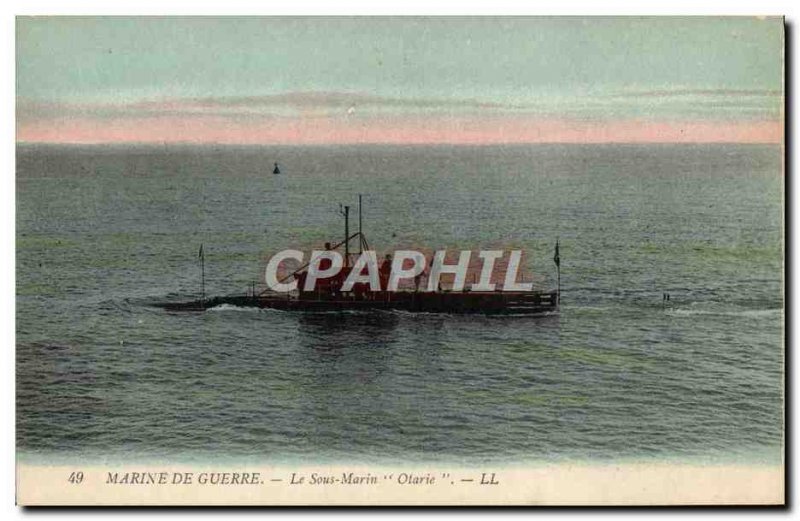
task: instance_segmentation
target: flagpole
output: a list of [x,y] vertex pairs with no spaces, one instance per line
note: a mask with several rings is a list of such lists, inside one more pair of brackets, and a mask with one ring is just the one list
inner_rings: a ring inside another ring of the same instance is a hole
[[205,306],[205,293],[204,270],[204,251],[202,243],[201,245],[200,251],[201,267],[201,302],[204,309]]
[[559,242],[559,238],[557,238],[557,241],[554,256],[554,262],[557,268],[557,284],[556,307],[558,309],[560,309],[560,261]]

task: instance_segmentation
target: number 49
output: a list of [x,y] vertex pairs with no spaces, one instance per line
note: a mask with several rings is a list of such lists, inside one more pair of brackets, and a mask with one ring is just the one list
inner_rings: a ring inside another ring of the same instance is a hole
[[76,472],[72,472],[68,478],[68,482],[74,484],[80,484],[83,480],[84,476],[82,471],[78,471]]

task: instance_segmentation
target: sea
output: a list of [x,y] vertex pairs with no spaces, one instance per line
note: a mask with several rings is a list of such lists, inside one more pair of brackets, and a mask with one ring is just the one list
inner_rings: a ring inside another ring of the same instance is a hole
[[[707,144],[448,146],[382,146],[50,145],[18,144],[16,154],[16,438],[18,459],[30,463],[127,462],[290,464],[391,464],[429,462],[454,465],[649,462],[678,462],[777,465],[784,460],[784,173],[780,145]],[[398,249],[523,249],[526,273],[544,290],[557,287],[554,245],[559,241],[561,310],[548,316],[468,316],[395,312],[300,313],[220,306],[201,313],[170,313],[153,304],[201,297],[199,249],[203,244],[206,296],[240,294],[263,286],[266,259],[287,247],[307,252],[345,235],[340,205],[351,205],[351,231],[356,225],[361,193],[363,233],[380,254]]]

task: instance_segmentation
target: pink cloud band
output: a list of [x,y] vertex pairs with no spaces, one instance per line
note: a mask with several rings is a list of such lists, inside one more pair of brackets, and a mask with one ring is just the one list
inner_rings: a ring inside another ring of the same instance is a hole
[[749,143],[783,143],[784,125],[780,120],[706,121],[655,121],[642,119],[596,120],[585,121],[528,115],[463,115],[431,114],[423,116],[398,115],[358,117],[335,116],[289,117],[237,117],[229,115],[150,115],[139,117],[97,117],[78,115],[62,117],[20,118],[17,123],[17,142],[87,143],[193,143],[248,144],[489,144],[512,143],[703,143],[726,142]]

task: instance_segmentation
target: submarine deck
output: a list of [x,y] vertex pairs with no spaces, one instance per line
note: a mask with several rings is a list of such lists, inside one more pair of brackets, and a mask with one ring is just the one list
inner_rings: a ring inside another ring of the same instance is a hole
[[556,311],[558,307],[558,291],[542,292],[422,292],[402,291],[390,293],[385,292],[363,295],[326,295],[322,297],[315,294],[307,295],[278,294],[225,296],[186,302],[167,302],[154,304],[168,311],[181,312],[200,312],[225,304],[240,307],[252,307],[294,311],[318,312],[325,311],[380,310],[398,310],[414,312],[469,314],[542,314]]

